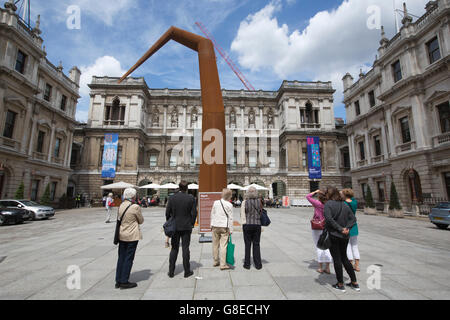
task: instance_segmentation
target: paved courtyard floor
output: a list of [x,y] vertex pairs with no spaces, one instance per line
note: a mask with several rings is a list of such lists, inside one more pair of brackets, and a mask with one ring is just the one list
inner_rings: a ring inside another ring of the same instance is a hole
[[[349,289],[345,293],[337,292],[330,286],[336,282],[333,267],[331,275],[321,275],[314,271],[318,268],[309,222],[312,212],[312,208],[270,209],[271,226],[263,229],[261,244],[263,267],[259,272],[252,266],[251,270],[244,269],[242,265],[244,250],[242,231],[238,226],[233,235],[233,241],[236,245],[236,266],[234,270],[224,271],[212,267],[211,243],[200,244],[198,230],[194,229],[191,244],[191,266],[195,275],[187,279],[183,277],[181,250],[177,261],[176,276],[172,279],[167,277],[169,249],[164,247],[165,237],[162,230],[164,219],[164,208],[142,209],[145,220],[142,228],[144,237],[139,243],[130,280],[138,283],[138,287],[130,290],[114,290],[117,247],[112,244],[115,223],[104,224],[105,210],[100,208],[58,211],[54,219],[0,227],[0,299],[189,299],[229,300],[238,299],[335,299],[450,299],[450,230],[440,230],[427,221],[410,219],[395,219],[382,216],[371,216],[357,213],[360,235],[358,240],[361,254],[361,272],[357,273],[361,288],[360,294]],[[81,289],[67,289],[68,266],[79,266],[81,273]],[[375,265],[381,272],[380,289],[370,289],[366,283],[376,284],[371,273],[366,271]],[[235,209],[234,215],[238,220],[239,210]]]

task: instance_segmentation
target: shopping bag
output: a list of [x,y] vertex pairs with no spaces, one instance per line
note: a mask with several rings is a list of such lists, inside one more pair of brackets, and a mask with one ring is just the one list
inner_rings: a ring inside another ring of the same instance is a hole
[[228,241],[227,247],[226,262],[229,265],[234,266],[235,262],[234,255],[235,246],[232,242],[231,236],[230,234]]

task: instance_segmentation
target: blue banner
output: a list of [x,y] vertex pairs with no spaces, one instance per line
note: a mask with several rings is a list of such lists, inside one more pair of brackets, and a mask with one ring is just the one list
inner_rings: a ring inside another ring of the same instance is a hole
[[102,159],[102,178],[115,178],[116,170],[117,153],[118,145],[118,134],[115,133],[111,134],[105,134],[104,147]]
[[322,177],[320,151],[319,141],[320,141],[319,137],[307,137],[307,145],[308,159],[308,163],[309,179],[322,179]]

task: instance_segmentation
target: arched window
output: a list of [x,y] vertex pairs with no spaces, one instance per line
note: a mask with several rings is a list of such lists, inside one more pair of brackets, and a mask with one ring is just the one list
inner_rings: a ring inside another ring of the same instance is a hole
[[120,99],[117,97],[115,97],[112,103],[112,105],[106,105],[105,108],[105,121],[104,121],[106,125],[123,125],[124,123],[125,111],[125,105],[120,105]]
[[419,203],[423,202],[422,190],[421,185],[420,178],[418,174],[414,169],[410,169],[407,173],[408,183],[412,202],[414,203],[419,202]]

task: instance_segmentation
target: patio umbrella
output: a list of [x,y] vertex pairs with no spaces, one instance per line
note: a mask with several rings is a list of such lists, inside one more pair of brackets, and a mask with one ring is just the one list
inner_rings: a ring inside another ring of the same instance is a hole
[[188,189],[193,190],[199,189],[199,185],[194,183],[188,185]]
[[150,184],[139,187],[141,189],[160,189],[161,187],[161,185],[152,183],[153,184]]
[[240,186],[235,184],[229,184],[227,187],[228,189],[233,190],[241,190],[244,188]]
[[116,183],[114,183],[107,185],[101,186],[101,189],[121,189],[132,188],[136,188],[136,186],[132,184],[127,183],[122,181]]
[[258,191],[268,191],[269,189],[265,187],[263,187],[257,184],[252,184],[250,185],[245,187],[242,189],[246,191],[251,187],[256,187],[254,188]]
[[171,183],[167,183],[167,184],[162,185],[161,184],[160,189],[175,189],[179,188],[179,186],[175,184]]

